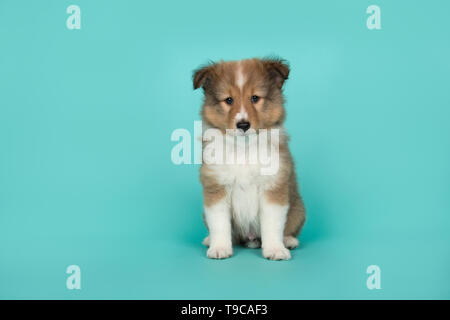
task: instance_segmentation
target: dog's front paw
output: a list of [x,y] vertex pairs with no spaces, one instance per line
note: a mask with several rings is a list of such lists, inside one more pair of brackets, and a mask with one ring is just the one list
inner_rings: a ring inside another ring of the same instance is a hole
[[286,248],[281,246],[279,247],[273,247],[263,248],[263,256],[268,259],[271,260],[289,260],[291,257],[290,251]]
[[232,256],[233,252],[232,247],[230,246],[211,246],[207,251],[207,257],[213,259],[224,259],[229,257]]

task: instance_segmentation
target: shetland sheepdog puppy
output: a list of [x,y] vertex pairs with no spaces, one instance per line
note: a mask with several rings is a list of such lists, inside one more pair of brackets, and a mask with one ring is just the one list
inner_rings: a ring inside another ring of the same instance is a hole
[[[291,258],[290,250],[300,245],[297,237],[305,222],[305,209],[298,189],[292,157],[288,147],[288,139],[283,126],[285,116],[283,86],[288,77],[290,70],[288,64],[282,59],[254,59],[235,61],[223,61],[202,66],[194,71],[193,80],[194,89],[202,88],[204,93],[204,101],[201,111],[203,126],[203,161],[200,170],[200,178],[203,188],[204,210],[203,217],[209,233],[202,243],[208,247],[207,257],[215,259],[229,258],[233,253],[233,244],[243,244],[250,248],[262,248],[262,255],[269,260],[287,260]],[[216,155],[215,161],[205,161],[206,151]],[[211,131],[215,133],[213,139],[206,133]],[[208,149],[213,143],[216,149],[212,152]],[[260,153],[264,153],[266,158],[263,164]],[[244,142],[243,146],[235,141],[239,139]]]

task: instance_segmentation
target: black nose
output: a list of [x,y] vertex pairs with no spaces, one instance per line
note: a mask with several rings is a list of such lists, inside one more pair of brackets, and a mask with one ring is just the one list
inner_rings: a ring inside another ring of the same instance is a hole
[[242,122],[238,122],[236,125],[238,129],[242,129],[244,132],[248,130],[249,129],[251,125],[250,126],[250,122],[246,121],[240,121]]

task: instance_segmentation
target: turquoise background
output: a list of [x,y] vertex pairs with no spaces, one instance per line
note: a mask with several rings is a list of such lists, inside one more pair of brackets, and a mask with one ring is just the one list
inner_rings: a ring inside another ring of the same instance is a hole
[[[448,1],[173,1],[24,1],[0,0],[0,298],[21,299],[318,299],[450,299],[450,125],[450,30]],[[263,259],[259,250],[236,248],[234,258],[222,261],[208,260],[200,240],[207,234],[202,222],[202,200],[197,165],[174,165],[170,159],[172,130],[179,128],[193,129],[193,121],[198,119],[202,93],[192,91],[191,71],[211,59],[237,59],[276,54],[290,61],[292,72],[285,88],[288,115],[286,124],[309,217],[301,237],[302,245],[288,262],[273,262]],[[66,268],[73,263],[82,267],[82,290],[66,290]],[[81,30],[66,29],[66,8],[72,3],[81,6]],[[372,4],[380,5],[382,30],[366,29],[366,8]],[[366,268],[373,263],[381,268],[381,290],[366,289]]]

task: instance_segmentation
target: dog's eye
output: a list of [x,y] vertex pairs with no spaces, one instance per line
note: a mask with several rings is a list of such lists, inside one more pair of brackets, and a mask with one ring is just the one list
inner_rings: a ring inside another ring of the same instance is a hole
[[229,105],[232,105],[234,100],[233,99],[232,97],[228,97],[225,99],[225,103]]
[[259,101],[260,97],[255,95],[254,94],[251,98],[252,103],[257,103]]

